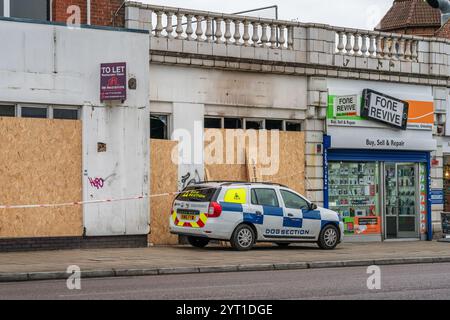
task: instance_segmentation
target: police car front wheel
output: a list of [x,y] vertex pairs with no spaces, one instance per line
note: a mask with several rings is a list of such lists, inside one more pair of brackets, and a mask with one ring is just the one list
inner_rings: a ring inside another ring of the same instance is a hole
[[232,246],[235,250],[242,251],[250,250],[253,246],[255,242],[255,233],[254,231],[249,225],[241,224],[234,231],[230,241]]
[[321,249],[329,250],[333,249],[337,246],[339,239],[339,235],[338,231],[336,227],[332,225],[328,225],[324,228],[323,228],[321,232],[318,240],[318,244]]

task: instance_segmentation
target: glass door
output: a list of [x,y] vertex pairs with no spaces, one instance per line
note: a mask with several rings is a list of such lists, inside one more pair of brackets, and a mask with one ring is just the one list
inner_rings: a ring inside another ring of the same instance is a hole
[[419,193],[418,188],[419,184],[418,173],[418,168],[417,164],[411,163],[385,163],[384,175],[385,185],[385,195],[384,199],[385,207],[385,238],[389,239],[396,238],[417,238],[419,235],[418,231],[419,203]]

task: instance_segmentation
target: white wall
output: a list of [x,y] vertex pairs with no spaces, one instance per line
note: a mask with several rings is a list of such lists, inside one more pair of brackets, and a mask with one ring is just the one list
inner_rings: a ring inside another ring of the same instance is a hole
[[151,101],[166,102],[200,103],[207,105],[213,105],[243,107],[266,108],[299,110],[307,110],[307,84],[306,77],[244,72],[227,71],[198,68],[151,64],[151,76],[152,84],[150,88]]
[[[43,24],[0,21],[0,102],[14,102],[82,106],[83,138],[83,200],[113,199],[148,194],[149,186],[149,91],[149,34],[123,31],[110,31],[94,29],[71,29],[61,26]],[[104,204],[89,204],[84,206],[84,226],[88,235],[147,234],[149,228],[148,199],[116,202]],[[100,63],[126,62],[128,78],[133,77],[137,79],[137,90],[128,90],[126,103],[107,107],[99,101],[100,71]],[[93,188],[88,181],[89,177],[106,179],[103,188]],[[97,153],[97,142],[107,143],[107,152]]]

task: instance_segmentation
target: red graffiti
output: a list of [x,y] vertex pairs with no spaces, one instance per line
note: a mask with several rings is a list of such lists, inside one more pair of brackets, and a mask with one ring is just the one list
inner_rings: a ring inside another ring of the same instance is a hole
[[92,178],[88,177],[90,185],[95,188],[98,189],[100,189],[104,187],[104,179],[102,178]]

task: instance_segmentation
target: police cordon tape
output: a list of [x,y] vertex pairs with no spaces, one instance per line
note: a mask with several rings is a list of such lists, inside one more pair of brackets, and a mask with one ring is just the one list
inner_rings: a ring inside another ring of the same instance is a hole
[[[109,199],[96,200],[84,201],[77,201],[64,203],[52,204],[39,204],[17,205],[0,205],[0,209],[16,209],[39,208],[48,208],[61,207],[74,206],[88,204],[108,203],[113,202],[125,201],[138,200],[148,198],[152,198],[168,196],[174,196],[183,193],[183,191],[174,192],[166,193],[151,195],[146,195],[134,196],[125,198]],[[292,175],[280,177],[277,179],[281,179],[294,176],[299,174],[292,174]],[[208,190],[213,188],[209,187],[207,188],[200,188],[196,190]],[[310,180],[305,177],[305,178],[308,185]],[[263,182],[271,182],[269,181],[260,181]]]

